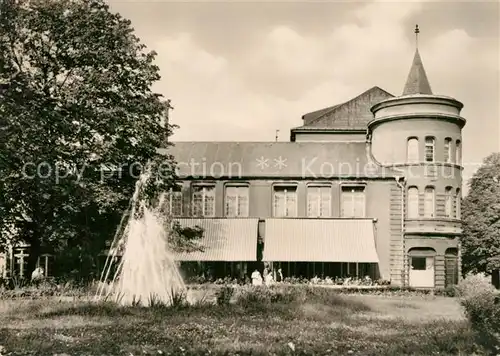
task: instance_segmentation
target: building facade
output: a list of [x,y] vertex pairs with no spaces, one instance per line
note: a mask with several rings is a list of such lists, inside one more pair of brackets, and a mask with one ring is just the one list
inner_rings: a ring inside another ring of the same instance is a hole
[[[428,288],[442,288],[457,283],[460,275],[460,238],[461,234],[460,207],[462,179],[462,130],[466,120],[459,115],[463,105],[453,98],[433,94],[417,49],[402,96],[395,96],[378,87],[374,87],[346,102],[303,115],[303,126],[291,129],[289,142],[177,142],[165,152],[174,156],[178,167],[179,184],[168,193],[167,203],[170,214],[183,228],[199,226],[203,229],[202,250],[175,255],[186,276],[208,274],[215,278],[248,276],[256,269],[262,270],[266,263],[274,269],[281,268],[284,277],[369,277],[386,280],[394,285]],[[0,255],[0,273],[25,274],[26,250],[25,246],[13,248]],[[50,256],[42,256],[40,263],[49,274]]]
[[285,277],[365,277],[387,280],[394,285],[433,288],[441,288],[457,283],[460,273],[460,206],[462,179],[461,153],[462,145],[461,131],[466,121],[459,115],[463,105],[453,98],[433,94],[417,49],[402,96],[394,96],[376,86],[347,102],[310,113],[302,116],[303,126],[291,129],[290,142],[176,142],[168,151],[178,163],[179,186],[169,193],[168,202],[171,214],[183,227],[203,227],[202,252],[186,253],[176,256],[191,273],[204,273],[208,270],[216,277],[249,275],[255,268],[262,270],[264,263],[281,268]]

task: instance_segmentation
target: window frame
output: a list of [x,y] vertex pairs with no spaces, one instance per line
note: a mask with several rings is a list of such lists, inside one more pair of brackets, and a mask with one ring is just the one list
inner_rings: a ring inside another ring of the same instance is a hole
[[[426,186],[424,190],[424,217],[427,218],[435,218],[436,214],[436,198],[435,187],[433,186]],[[427,201],[427,194],[428,190],[432,190],[432,208],[430,212],[427,211],[428,202]]]
[[444,210],[445,208],[444,214],[446,218],[453,218],[455,213],[453,207],[455,197],[454,196],[453,187],[449,186],[445,187],[445,199]]
[[[298,217],[298,183],[278,183],[272,185],[272,216],[277,218]],[[286,194],[289,188],[292,188],[295,196],[295,204],[294,208],[296,213],[292,215],[283,214],[285,215],[276,215],[277,210],[276,203],[276,193],[277,189],[281,189],[285,190],[285,199],[284,208],[286,213],[288,209],[287,206],[287,202],[288,202]]]
[[[307,184],[306,189],[306,216],[313,218],[325,218],[332,217],[332,185],[325,183],[310,183],[312,184]],[[319,194],[318,195],[317,207],[318,215],[311,215],[309,208],[310,196],[309,191],[311,189],[318,189]],[[322,196],[320,192],[322,188],[324,189],[328,189],[328,214],[322,215]]]
[[[410,219],[415,219],[419,217],[420,215],[420,192],[418,187],[416,186],[409,186],[407,190],[407,218]],[[413,205],[410,200],[410,191],[414,189],[416,192],[415,196],[416,200]],[[415,213],[416,214],[410,214],[411,211],[412,213],[414,209]],[[413,210],[411,207],[413,206]]]
[[[193,183],[191,186],[191,213],[193,217],[215,217],[216,215],[216,204],[215,202],[216,196],[215,192],[216,188],[216,184],[214,183]],[[205,189],[207,188],[212,188],[213,193],[213,214],[211,215],[207,215],[205,209],[205,204],[206,196]],[[201,201],[202,207],[201,209],[202,211],[201,215],[196,215],[194,210],[196,205],[194,202],[194,197],[196,192],[196,188],[197,188],[201,187],[203,189],[202,202]]]
[[[366,218],[367,213],[366,210],[366,184],[341,184],[340,189],[340,213],[341,217],[346,218]],[[363,199],[363,203],[362,216],[354,216],[355,208],[355,201],[354,194],[352,199],[353,207],[353,215],[345,215],[344,210],[344,194],[348,189],[352,190],[348,193],[353,193],[353,190],[357,189],[362,191]]]
[[[224,185],[224,216],[236,218],[241,217],[250,217],[250,187],[248,183],[229,183]],[[228,215],[228,196],[227,191],[228,193],[228,188],[245,188],[247,201],[246,202],[246,214],[242,215],[239,208],[240,207],[239,202],[241,196],[239,193],[236,197],[237,201],[236,202],[236,210],[238,210],[238,215]]]
[[[431,163],[436,161],[436,153],[435,146],[436,140],[434,136],[427,136],[425,137],[424,146],[424,161],[427,163]],[[427,150],[429,146],[432,150],[432,159],[430,160],[427,159]],[[429,140],[432,142],[428,143],[428,141]]]
[[447,163],[451,163],[453,162],[452,157],[452,153],[453,153],[452,149],[452,145],[453,141],[451,137],[446,137],[444,140],[444,151],[443,149],[444,157],[444,162]]
[[461,189],[459,188],[458,187],[455,191],[455,209],[454,213],[455,219],[461,219]]
[[[428,257],[426,256],[411,256],[410,260],[411,262],[411,266],[409,267],[413,270],[418,271],[426,271],[427,269],[427,265]],[[422,268],[415,268],[415,265],[416,263],[417,267],[424,267]],[[423,261],[423,265],[422,263]]]
[[[167,212],[170,216],[174,217],[178,217],[183,215],[184,211],[184,202],[183,195],[184,191],[182,185],[177,185],[174,187],[169,188],[169,189],[167,193],[167,201],[168,207]],[[174,204],[173,203],[173,198],[175,194],[175,193],[179,193],[180,201],[180,210],[178,214],[176,214],[172,213]]]
[[[420,160],[420,150],[419,148],[420,142],[417,136],[412,136],[407,138],[406,153],[406,163],[418,163]],[[414,153],[415,157],[416,156],[414,160],[410,160],[410,147],[410,142],[414,142],[415,141],[416,143],[416,150]]]
[[462,143],[460,139],[457,139],[455,142],[455,163],[458,165],[462,165]]

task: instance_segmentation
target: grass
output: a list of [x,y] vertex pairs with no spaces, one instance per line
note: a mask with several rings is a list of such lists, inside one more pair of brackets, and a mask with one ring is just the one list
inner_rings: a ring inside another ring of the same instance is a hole
[[[0,343],[5,349],[1,355],[52,355],[56,354],[79,355],[322,355],[471,355],[479,352],[473,342],[473,335],[455,298],[423,296],[340,295],[331,289],[313,289],[299,297],[275,299],[266,302],[259,293],[238,290],[229,305],[214,305],[210,303],[200,303],[195,306],[168,308],[157,305],[151,308],[121,307],[108,303],[94,303],[83,300],[44,299],[31,301],[22,299],[0,301]],[[197,290],[197,294],[209,302],[215,300],[215,293]]]

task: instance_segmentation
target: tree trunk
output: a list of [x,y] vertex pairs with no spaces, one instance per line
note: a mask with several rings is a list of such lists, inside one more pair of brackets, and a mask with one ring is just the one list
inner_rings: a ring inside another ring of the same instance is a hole
[[491,281],[493,285],[496,289],[500,289],[500,270],[498,269],[494,270],[493,269],[491,276]]

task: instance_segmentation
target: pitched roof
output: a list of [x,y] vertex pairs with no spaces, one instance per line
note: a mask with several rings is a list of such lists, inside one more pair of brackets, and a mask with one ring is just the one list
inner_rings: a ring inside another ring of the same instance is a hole
[[375,86],[347,102],[303,115],[304,125],[291,130],[300,130],[304,129],[309,130],[316,128],[318,129],[339,130],[365,130],[369,121],[373,120],[373,115],[370,110],[373,105],[381,101],[394,97],[395,96],[376,86]]
[[383,168],[372,161],[367,152],[365,142],[228,142],[174,142],[174,145],[167,150],[160,148],[160,152],[171,154],[177,163],[178,175],[182,178],[191,178],[195,179],[229,177],[235,178],[260,177],[277,178],[313,178],[354,177],[375,178],[385,176],[394,177],[395,172],[387,168]]
[[425,94],[429,95],[433,94],[421,59],[418,48],[415,53],[411,68],[403,91],[403,95]]
[[342,104],[338,104],[333,106],[308,113],[303,115],[302,118],[304,122],[304,125],[307,125],[327,113],[331,111]]

